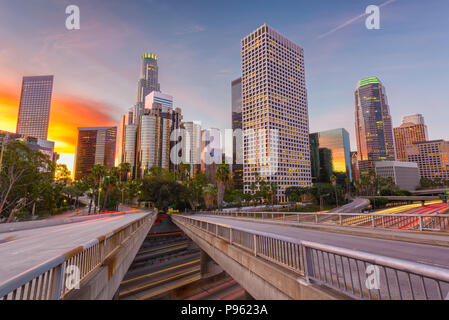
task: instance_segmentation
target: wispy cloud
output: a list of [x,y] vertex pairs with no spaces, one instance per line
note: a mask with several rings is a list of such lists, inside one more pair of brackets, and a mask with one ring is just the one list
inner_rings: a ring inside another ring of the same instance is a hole
[[[369,14],[363,13],[359,15],[348,20],[336,27],[327,32],[322,34],[317,37],[317,39],[321,39],[326,37],[345,27],[350,25],[360,20],[368,15]],[[398,0],[389,0],[379,5],[379,7],[383,7],[397,1]]]
[[175,32],[176,35],[184,35],[201,32],[205,30],[205,27],[204,27],[200,25],[194,25],[189,27],[188,27],[182,30]]

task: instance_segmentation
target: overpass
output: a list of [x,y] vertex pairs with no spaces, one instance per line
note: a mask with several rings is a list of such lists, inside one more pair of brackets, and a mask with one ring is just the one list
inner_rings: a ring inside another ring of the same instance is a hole
[[70,219],[66,221],[55,219],[14,224],[4,227],[9,229],[0,233],[0,300],[48,300],[71,299],[112,299],[115,294],[124,275],[128,269],[149,230],[157,217],[157,213],[137,210],[87,217],[79,217]]
[[[228,273],[250,294],[257,299],[449,299],[449,242],[444,245],[414,243],[409,241],[395,241],[396,234],[389,240],[367,236],[346,234],[324,229],[311,229],[253,218],[241,218],[229,215],[226,217],[201,214],[197,215],[172,215],[173,220],[202,250]],[[424,235],[418,230],[415,238],[442,239],[430,231]]]
[[444,194],[447,192],[449,192],[449,188],[435,188],[437,189],[433,189],[421,190],[411,191],[413,194],[418,195],[439,195]]

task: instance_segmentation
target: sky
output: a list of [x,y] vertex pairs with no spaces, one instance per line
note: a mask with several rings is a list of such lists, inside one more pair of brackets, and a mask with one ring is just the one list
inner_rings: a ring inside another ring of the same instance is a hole
[[[173,95],[175,107],[182,108],[184,120],[201,122],[202,127],[231,128],[231,81],[239,77],[241,72],[240,40],[265,23],[305,49],[306,81],[311,132],[322,131],[342,127],[350,132],[352,149],[356,150],[354,131],[354,90],[359,79],[370,76],[377,76],[385,86],[394,126],[399,126],[403,115],[418,113],[424,114],[431,139],[449,139],[447,124],[449,112],[449,101],[446,97],[449,84],[449,0],[339,0],[252,1],[184,0],[0,0],[0,130],[16,131],[22,76],[53,74],[55,78],[48,139],[56,142],[56,152],[61,154],[60,162],[66,163],[72,171],[77,135],[77,127],[118,125],[120,116],[135,103],[142,53],[149,52],[159,55],[159,80],[162,92]],[[368,30],[365,25],[365,9],[370,5],[380,5],[380,30]],[[65,26],[67,16],[65,12],[67,5],[76,5],[80,8],[81,30],[67,30]]]

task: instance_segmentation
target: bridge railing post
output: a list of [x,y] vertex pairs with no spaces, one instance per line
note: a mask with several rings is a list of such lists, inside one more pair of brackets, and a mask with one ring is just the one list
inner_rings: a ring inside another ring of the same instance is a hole
[[422,231],[423,231],[423,220],[421,216],[419,218],[419,230]]
[[375,228],[375,219],[374,215],[371,215],[372,224],[372,228]]
[[49,299],[52,300],[60,300],[61,296],[63,283],[65,268],[65,262],[58,266],[53,269],[52,274],[53,272],[52,279],[52,280],[50,284]]
[[257,235],[255,234],[253,235],[254,249],[254,256],[257,256]]
[[230,230],[229,233],[229,241],[232,246],[233,240],[232,242],[233,235],[232,228],[228,229]]

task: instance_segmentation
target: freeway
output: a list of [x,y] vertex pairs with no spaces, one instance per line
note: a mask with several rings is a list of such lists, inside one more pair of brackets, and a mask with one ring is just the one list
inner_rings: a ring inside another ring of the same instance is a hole
[[290,226],[284,226],[239,220],[230,218],[222,218],[204,215],[192,215],[193,218],[219,223],[233,227],[285,236],[297,239],[349,249],[400,259],[416,262],[444,268],[449,268],[449,247],[434,246],[399,241],[376,239],[329,232],[311,230]]
[[88,220],[66,224],[4,233],[0,233],[0,285],[8,280],[33,268],[51,259],[65,254],[69,251],[74,249],[111,232],[127,224],[136,221],[149,213],[143,211],[134,213],[124,213],[113,216],[104,216],[94,217]]

